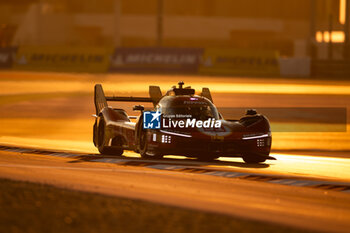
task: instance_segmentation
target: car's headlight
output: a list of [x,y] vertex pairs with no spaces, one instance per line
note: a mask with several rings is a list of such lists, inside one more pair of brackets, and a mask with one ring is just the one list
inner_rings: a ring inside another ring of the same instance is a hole
[[267,133],[263,134],[251,134],[243,135],[242,140],[258,139],[267,137],[271,136],[271,133]]
[[160,132],[167,134],[168,134],[181,137],[192,137],[192,135],[188,134],[173,132],[164,130],[160,130]]

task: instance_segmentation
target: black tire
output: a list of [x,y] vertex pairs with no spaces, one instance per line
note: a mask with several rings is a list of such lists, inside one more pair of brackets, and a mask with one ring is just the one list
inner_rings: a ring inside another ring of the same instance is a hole
[[243,159],[245,163],[251,164],[255,164],[265,162],[266,160],[266,158],[262,156],[258,155],[246,154],[248,155],[243,155],[242,158]]
[[150,153],[148,150],[147,132],[145,131],[141,131],[139,142],[140,148],[139,152],[142,158],[149,159],[160,159],[164,156],[158,153]]
[[123,144],[122,139],[121,137],[117,137],[113,139],[112,142],[113,147],[111,148],[112,152],[113,155],[120,156],[123,154],[123,150],[122,148]]
[[109,146],[104,146],[105,135],[105,123],[103,119],[102,117],[99,123],[97,135],[98,139],[98,145],[97,147],[100,154],[105,155],[110,155],[121,156],[123,153],[123,149],[117,148],[113,148]]
[[97,146],[98,137],[97,134],[97,120],[95,120],[95,122],[93,126],[93,140],[94,146]]
[[213,155],[201,155],[203,156],[199,156],[196,158],[200,161],[207,162],[215,161],[214,160],[220,157]]

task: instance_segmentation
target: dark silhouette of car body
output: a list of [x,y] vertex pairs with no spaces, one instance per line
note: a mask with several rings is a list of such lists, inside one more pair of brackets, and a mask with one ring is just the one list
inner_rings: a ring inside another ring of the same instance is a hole
[[[165,155],[180,155],[208,161],[221,157],[242,157],[246,163],[259,163],[274,158],[269,156],[271,147],[271,131],[268,119],[251,108],[240,120],[225,120],[215,106],[208,88],[203,88],[199,95],[195,95],[195,90],[188,87],[183,88],[183,82],[179,82],[179,87],[174,86],[163,95],[158,86],[149,86],[150,97],[106,97],[100,84],[96,84],[94,97],[96,112],[93,130],[93,142],[101,154],[122,155],[124,150],[132,150],[141,154],[143,158],[159,159]],[[139,116],[128,116],[125,110],[109,107],[107,101],[148,102],[153,103],[153,111],[160,112],[164,125],[159,129],[144,129],[143,118],[144,107],[140,105],[133,106],[133,110],[142,112]],[[220,127],[199,128],[195,127],[170,127],[173,121],[185,120],[186,116],[191,116],[191,119],[206,121],[216,122],[220,121]],[[171,116],[181,116],[175,119],[167,117]]]

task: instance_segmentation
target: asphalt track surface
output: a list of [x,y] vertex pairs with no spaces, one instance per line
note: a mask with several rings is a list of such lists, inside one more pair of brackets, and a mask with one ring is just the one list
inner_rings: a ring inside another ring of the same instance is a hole
[[[49,103],[39,100],[34,103],[25,96],[17,96],[13,98],[11,94],[34,92],[42,92],[46,95],[52,87],[35,79],[41,85],[45,85],[45,91],[32,90],[24,85],[16,89],[16,93],[11,92],[11,83],[4,89],[6,97],[0,101],[2,108],[0,119],[2,125],[0,141],[0,177],[43,183],[71,189],[139,199],[176,206],[220,213],[252,219],[288,225],[305,229],[330,232],[348,232],[350,228],[350,165],[348,149],[349,136],[348,132],[335,134],[321,134],[329,141],[319,141],[318,136],[307,134],[302,137],[311,138],[305,144],[303,138],[292,141],[292,146],[300,144],[302,149],[311,145],[315,148],[325,148],[333,146],[338,149],[337,153],[324,151],[321,156],[315,152],[294,154],[290,153],[273,153],[277,160],[258,165],[245,165],[240,158],[220,158],[219,162],[205,163],[181,157],[168,157],[163,160],[143,160],[135,153],[127,151],[123,157],[107,157],[99,155],[91,145],[91,120],[86,120],[81,116],[93,113],[90,105],[83,104],[91,101],[91,97],[78,96],[78,101],[72,101],[76,96],[68,96],[54,93]],[[349,106],[349,83],[327,88],[323,85],[308,87],[313,94],[307,97],[288,88],[286,96],[280,93],[281,86],[271,87],[279,82],[270,84],[271,91],[281,95],[280,100],[285,98],[284,106],[299,106],[308,102],[318,106]],[[273,100],[277,97],[266,95],[263,100],[257,100],[255,96],[264,90],[247,84],[240,92],[245,92],[242,106],[256,101],[261,103]],[[284,149],[283,137],[277,138],[276,149]],[[226,89],[223,94],[217,96],[222,105],[227,97]],[[63,124],[54,129],[50,128],[56,121]],[[240,95],[230,93],[231,98],[240,99]],[[64,112],[60,107],[62,103],[66,107]],[[67,88],[75,92],[74,85]],[[61,88],[65,86],[56,86],[54,90]],[[255,90],[254,95],[248,94]],[[321,95],[326,91],[326,96]],[[24,125],[28,122],[32,125]]]
[[[170,205],[226,214],[251,219],[283,224],[306,229],[333,232],[348,232],[350,225],[350,195],[349,191],[350,183],[308,178],[297,176],[274,176],[256,173],[242,172],[233,168],[220,168],[220,162],[210,164],[194,161],[189,162],[185,159],[173,159],[153,161],[134,158],[112,157],[103,157],[95,155],[2,146],[0,154],[0,173],[1,177],[49,184],[65,188],[145,200]],[[288,181],[285,185],[282,181]]]

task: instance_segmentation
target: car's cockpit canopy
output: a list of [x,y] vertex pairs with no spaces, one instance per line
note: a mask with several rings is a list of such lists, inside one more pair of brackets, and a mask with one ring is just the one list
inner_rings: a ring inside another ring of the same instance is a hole
[[219,114],[215,106],[207,99],[203,97],[199,96],[165,96],[159,103],[157,106],[157,110],[161,112],[164,116],[172,116],[178,118],[183,118],[194,118],[198,120],[206,120],[210,118],[219,119]]

